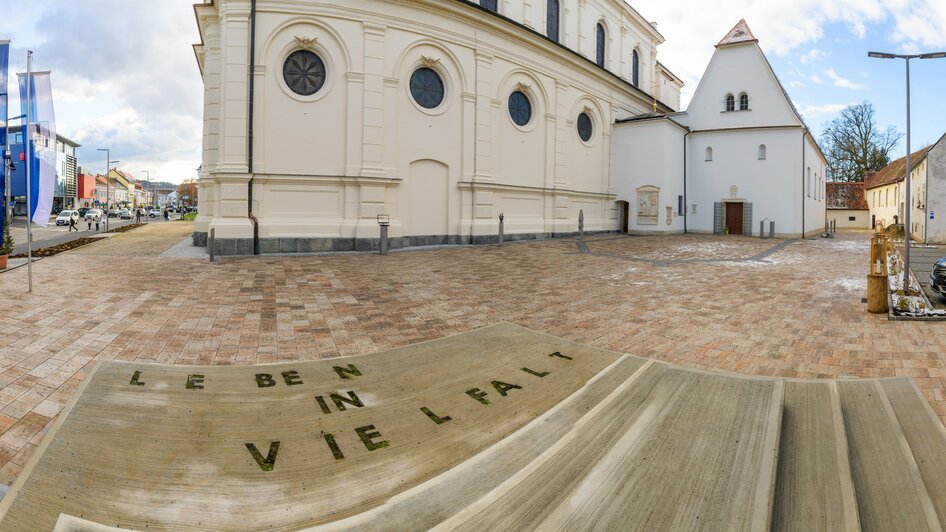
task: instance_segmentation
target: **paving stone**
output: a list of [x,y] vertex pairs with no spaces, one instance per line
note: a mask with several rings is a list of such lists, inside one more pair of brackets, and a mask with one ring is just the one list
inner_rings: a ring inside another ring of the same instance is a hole
[[[610,234],[586,235],[582,241],[591,253],[579,253],[578,238],[515,242],[506,245],[395,252],[383,257],[375,253],[308,256],[223,257],[213,265],[204,260],[156,256],[192,235],[193,223],[153,224],[34,264],[34,293],[26,295],[26,268],[0,273],[0,336],[0,412],[39,385],[57,390],[15,417],[0,415],[0,441],[17,450],[29,442],[39,444],[50,416],[70,398],[97,359],[219,365],[317,359],[363,354],[429,340],[499,322],[509,322],[577,342],[696,368],[710,368],[755,375],[809,378],[846,378],[912,375],[940,420],[946,420],[946,323],[896,322],[865,313],[868,234],[842,232],[833,240],[784,241],[732,236],[693,235],[638,237]],[[339,239],[323,244],[352,250],[354,239]],[[17,427],[29,416],[38,416],[41,426]],[[19,410],[39,397],[31,395],[12,409]],[[3,470],[9,476],[19,473],[16,467]],[[0,468],[10,460],[0,453]]]

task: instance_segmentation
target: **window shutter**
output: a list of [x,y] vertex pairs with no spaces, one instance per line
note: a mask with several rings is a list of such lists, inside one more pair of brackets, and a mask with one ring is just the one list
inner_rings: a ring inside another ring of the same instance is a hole
[[743,204],[743,234],[747,236],[752,236],[753,232],[753,204],[748,202]]
[[714,202],[714,234],[720,235],[723,234],[724,220],[723,221],[724,213],[724,206],[722,202]]

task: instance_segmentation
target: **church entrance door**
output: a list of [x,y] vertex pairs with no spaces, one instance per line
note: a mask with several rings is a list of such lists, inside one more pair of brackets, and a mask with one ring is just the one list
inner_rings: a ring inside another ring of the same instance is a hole
[[625,201],[618,201],[618,207],[620,215],[622,233],[628,233],[629,229],[629,203]]
[[727,202],[726,205],[726,226],[728,234],[733,235],[743,235],[743,203]]

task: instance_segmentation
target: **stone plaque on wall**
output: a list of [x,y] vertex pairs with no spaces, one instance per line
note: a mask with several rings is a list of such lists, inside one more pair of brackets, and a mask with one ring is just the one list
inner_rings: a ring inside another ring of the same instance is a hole
[[637,225],[658,225],[659,221],[659,210],[658,206],[659,198],[659,188],[652,186],[645,186],[637,189]]

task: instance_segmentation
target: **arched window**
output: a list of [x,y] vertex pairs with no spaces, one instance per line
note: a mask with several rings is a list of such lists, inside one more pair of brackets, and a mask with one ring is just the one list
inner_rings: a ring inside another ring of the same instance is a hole
[[639,87],[639,72],[640,68],[639,59],[639,54],[636,49],[632,51],[632,62],[631,79],[632,83],[635,87]]
[[605,65],[605,52],[606,36],[605,29],[602,23],[598,22],[596,29],[596,62],[598,66],[603,68]]
[[725,109],[727,112],[730,111],[734,111],[735,109],[735,98],[732,94],[728,94],[726,97],[725,104]]
[[708,146],[705,150],[705,161],[709,162],[714,160],[713,159],[713,148]]
[[497,0],[480,0],[480,5],[485,8],[489,10],[494,12],[498,12]]
[[559,0],[547,0],[547,37],[555,42],[559,42],[560,18],[560,9]]
[[749,110],[749,98],[747,94],[748,93],[742,93],[739,98],[739,109],[742,110]]
[[762,144],[760,144],[758,150],[758,160],[766,160],[767,158],[767,150],[766,145]]

